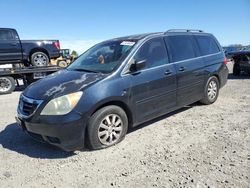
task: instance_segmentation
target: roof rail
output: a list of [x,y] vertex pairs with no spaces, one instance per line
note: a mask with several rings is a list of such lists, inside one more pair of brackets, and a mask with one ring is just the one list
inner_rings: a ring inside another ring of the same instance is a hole
[[173,32],[205,32],[202,30],[188,29],[171,29],[169,30],[168,30],[164,33]]

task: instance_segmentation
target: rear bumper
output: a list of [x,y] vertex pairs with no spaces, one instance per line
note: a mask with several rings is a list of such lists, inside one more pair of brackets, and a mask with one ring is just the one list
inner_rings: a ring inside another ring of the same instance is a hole
[[86,125],[86,121],[82,118],[76,119],[69,122],[65,122],[57,121],[59,123],[48,123],[50,122],[42,123],[36,123],[30,122],[20,117],[16,117],[17,123],[21,126],[23,130],[29,134],[30,136],[39,141],[48,143],[56,146],[66,151],[72,151],[82,149],[84,146],[84,138]]

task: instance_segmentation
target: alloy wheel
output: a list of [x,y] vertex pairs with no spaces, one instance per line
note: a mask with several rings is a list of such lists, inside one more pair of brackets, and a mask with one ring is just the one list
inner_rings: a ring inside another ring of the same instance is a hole
[[217,95],[217,89],[218,91],[217,84],[213,79],[212,82],[211,80],[208,86],[208,97],[210,101],[211,99],[211,101],[215,99]]
[[119,116],[115,114],[110,114],[106,116],[101,122],[98,129],[98,135],[99,141],[104,145],[108,145],[106,146],[112,145],[118,141],[121,136],[122,131],[123,127],[123,123],[120,117],[121,116]]
[[38,54],[34,57],[34,62],[36,66],[46,66],[47,64],[47,60],[46,56],[40,53]]

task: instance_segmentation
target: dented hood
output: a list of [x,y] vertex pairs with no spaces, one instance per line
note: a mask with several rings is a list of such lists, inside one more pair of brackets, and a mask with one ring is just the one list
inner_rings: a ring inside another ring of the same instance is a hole
[[81,91],[88,86],[106,77],[106,75],[101,73],[92,73],[76,71],[66,70],[62,70],[47,76],[47,77],[36,82],[27,87],[23,93],[26,96],[35,99],[44,100],[58,97],[67,94],[79,91]]

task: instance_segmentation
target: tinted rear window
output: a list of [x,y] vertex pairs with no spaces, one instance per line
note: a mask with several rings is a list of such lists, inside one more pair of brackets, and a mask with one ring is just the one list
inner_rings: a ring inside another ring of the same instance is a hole
[[179,35],[175,36],[169,36],[165,37],[166,40],[170,49],[170,53],[172,57],[172,61],[174,62],[183,60],[188,59],[194,58],[195,56],[194,48],[193,45],[193,41],[192,36],[184,35]]
[[213,38],[209,36],[195,36],[196,40],[197,38],[198,45],[200,49],[201,55],[207,55],[211,54],[218,53],[220,50],[217,44]]

